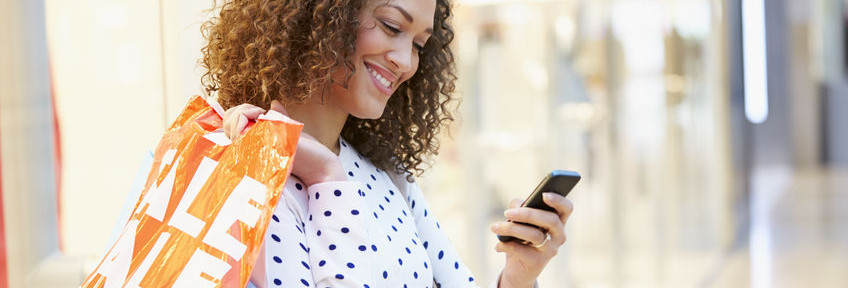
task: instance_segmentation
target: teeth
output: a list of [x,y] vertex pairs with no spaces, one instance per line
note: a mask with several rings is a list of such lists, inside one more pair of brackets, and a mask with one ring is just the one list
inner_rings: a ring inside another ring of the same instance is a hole
[[369,67],[367,67],[367,70],[383,85],[388,88],[390,88],[392,83],[393,82],[391,82],[387,80],[374,70]]

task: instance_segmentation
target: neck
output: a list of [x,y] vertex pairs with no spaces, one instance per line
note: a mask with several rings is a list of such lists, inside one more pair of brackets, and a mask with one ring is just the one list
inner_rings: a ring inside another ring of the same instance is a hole
[[349,114],[335,106],[325,103],[321,103],[321,96],[317,97],[312,97],[305,103],[285,107],[291,118],[304,123],[303,133],[307,133],[313,137],[319,142],[338,155],[340,150],[339,143],[340,134]]

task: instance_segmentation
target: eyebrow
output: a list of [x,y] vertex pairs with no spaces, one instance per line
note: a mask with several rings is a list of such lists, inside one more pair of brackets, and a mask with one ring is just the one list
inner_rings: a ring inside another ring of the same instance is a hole
[[[406,10],[399,6],[392,4],[388,4],[387,7],[390,7],[394,8],[399,11],[406,20],[410,22],[414,22],[413,18]],[[424,31],[430,34],[434,34],[433,28],[428,28]]]

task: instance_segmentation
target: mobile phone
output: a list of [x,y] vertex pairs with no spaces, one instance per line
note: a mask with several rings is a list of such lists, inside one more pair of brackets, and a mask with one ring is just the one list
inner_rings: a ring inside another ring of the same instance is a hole
[[[542,196],[544,192],[553,192],[565,196],[574,188],[579,181],[581,177],[578,172],[563,170],[554,170],[547,175],[537,186],[529,196],[524,201],[520,207],[529,207],[554,212],[556,213],[556,210],[545,203]],[[506,236],[498,235],[498,239],[503,242],[517,240],[517,239],[511,236]],[[531,224],[516,222],[525,225],[536,227],[539,228],[536,226]]]

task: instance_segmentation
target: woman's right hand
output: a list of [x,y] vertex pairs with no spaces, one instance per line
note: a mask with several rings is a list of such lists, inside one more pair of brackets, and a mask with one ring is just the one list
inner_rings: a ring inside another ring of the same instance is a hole
[[[337,155],[310,135],[304,132],[300,137],[297,146],[292,169],[292,174],[300,179],[307,187],[317,183],[340,181],[347,181],[340,161]],[[229,139],[234,139],[247,130],[249,121],[257,119],[260,115],[266,114],[273,119],[275,113],[288,115],[279,101],[273,100],[270,112],[250,104],[243,104],[227,109],[223,117],[223,126],[225,134]]]

